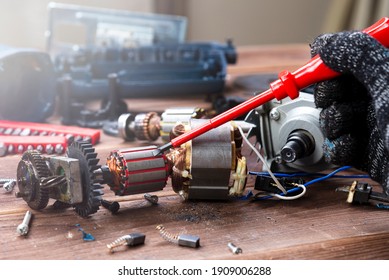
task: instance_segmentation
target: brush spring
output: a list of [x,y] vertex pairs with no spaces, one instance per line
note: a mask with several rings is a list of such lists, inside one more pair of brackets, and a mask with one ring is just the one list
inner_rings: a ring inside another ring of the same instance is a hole
[[158,225],[156,228],[159,232],[162,238],[169,242],[176,244],[178,244],[178,235],[175,235],[168,232],[163,225]]

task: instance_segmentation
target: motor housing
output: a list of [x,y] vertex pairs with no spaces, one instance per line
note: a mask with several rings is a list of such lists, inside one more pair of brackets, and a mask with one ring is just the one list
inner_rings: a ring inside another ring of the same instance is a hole
[[[325,137],[320,127],[319,119],[320,109],[316,108],[313,95],[309,93],[300,92],[300,96],[293,100],[286,98],[280,101],[274,100],[259,107],[252,111],[248,118],[257,118],[257,137],[262,146],[265,158],[272,171],[299,171],[314,172],[327,169],[333,166],[324,160],[323,146]],[[288,157],[288,152],[295,152],[295,156],[291,155]]]

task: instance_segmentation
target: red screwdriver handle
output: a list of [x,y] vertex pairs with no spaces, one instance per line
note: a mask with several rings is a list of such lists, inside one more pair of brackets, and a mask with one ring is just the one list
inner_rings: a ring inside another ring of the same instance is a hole
[[[289,96],[292,99],[299,97],[299,90],[315,83],[333,78],[341,74],[332,70],[324,64],[320,57],[317,55],[306,64],[292,73],[284,71],[279,74],[279,79],[270,84],[270,88],[264,92],[217,116],[209,120],[202,125],[194,129],[171,140],[171,142],[159,149],[162,151],[172,147],[177,147],[190,140],[243,114],[275,98],[280,100]],[[363,31],[373,37],[383,45],[389,48],[389,18],[385,17]]]
[[[288,96],[292,98],[292,99],[298,96],[298,91],[310,85],[321,81],[328,80],[340,75],[339,73],[332,70],[326,66],[318,55],[316,55],[306,64],[291,74],[288,72],[281,72],[279,76],[280,79],[274,82],[271,86],[275,96],[279,100]],[[373,37],[385,47],[389,47],[389,18],[385,17],[380,20],[371,26],[362,31]],[[295,87],[295,91],[293,91],[293,87]]]

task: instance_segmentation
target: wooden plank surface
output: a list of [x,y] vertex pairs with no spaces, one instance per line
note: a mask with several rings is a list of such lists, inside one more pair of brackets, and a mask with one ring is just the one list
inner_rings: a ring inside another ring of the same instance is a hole
[[[143,199],[143,195],[116,197],[106,186],[104,199],[120,201],[121,208],[118,214],[113,215],[103,208],[89,218],[85,219],[78,216],[72,209],[60,210],[53,209],[51,200],[47,209],[40,211],[32,211],[34,215],[29,234],[25,237],[21,237],[16,234],[16,228],[29,208],[23,200],[15,197],[14,193],[8,195],[0,190],[0,259],[163,259],[377,259],[388,259],[389,216],[387,211],[379,210],[372,206],[350,206],[345,201],[347,195],[335,192],[335,187],[350,184],[351,179],[326,181],[309,187],[306,196],[296,201],[269,201],[253,202],[237,200],[212,202],[208,201],[198,201],[182,202],[179,196],[172,191],[170,184],[163,190],[154,194],[159,195],[159,205],[152,205]],[[240,75],[279,71],[284,69],[293,70],[310,58],[307,46],[295,45],[281,46],[248,47],[239,49],[239,64],[229,67],[230,74],[226,93],[231,94],[238,92],[233,87],[233,79]],[[196,105],[204,107],[211,105],[204,101],[203,95],[180,98],[146,99],[137,99],[129,101],[129,108],[145,112],[157,107],[160,111],[175,106]],[[196,249],[175,246],[163,240],[155,229],[157,224],[163,224],[169,232],[180,234],[185,233],[200,236],[201,247]],[[122,235],[139,231],[146,235],[146,244],[132,248],[122,247],[112,254],[108,252],[106,245]],[[142,142],[126,143],[118,138],[102,135],[101,142],[95,147],[102,164],[111,150],[123,147],[133,147],[151,144]],[[20,159],[19,154],[0,158],[0,177],[15,177],[17,165]],[[232,242],[242,248],[244,254],[234,255],[227,248],[227,242]],[[92,242],[83,241],[81,233],[78,229],[77,224],[97,239]],[[243,151],[249,158],[249,166],[251,170],[258,170],[260,166],[249,152]],[[252,189],[254,177],[249,177],[248,189]],[[152,144],[160,145],[158,141]]]

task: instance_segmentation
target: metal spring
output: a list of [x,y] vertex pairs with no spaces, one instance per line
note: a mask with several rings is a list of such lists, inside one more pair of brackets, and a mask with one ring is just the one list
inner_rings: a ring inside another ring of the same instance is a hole
[[112,252],[114,248],[124,245],[127,245],[129,241],[130,237],[131,236],[125,235],[123,236],[108,244],[107,243],[107,248]]
[[174,235],[166,231],[165,227],[162,225],[158,225],[156,228],[159,232],[162,238],[169,242],[176,244],[178,244],[178,235]]
[[52,176],[44,178],[41,179],[40,183],[43,188],[49,188],[63,185],[67,183],[67,180],[65,175],[60,175],[62,176]]

